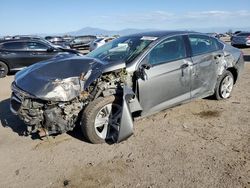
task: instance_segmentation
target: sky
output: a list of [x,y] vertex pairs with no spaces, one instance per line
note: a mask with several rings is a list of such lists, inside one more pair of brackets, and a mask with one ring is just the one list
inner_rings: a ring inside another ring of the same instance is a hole
[[110,30],[119,30],[128,28],[145,29],[166,29],[170,30],[177,29],[209,28],[224,27],[241,28],[250,27],[250,0],[211,0],[207,1],[197,0],[190,0],[186,1],[182,0],[145,0],[141,1],[131,0],[61,0],[0,0],[0,35],[54,33],[61,33],[75,31],[85,27],[93,27]]

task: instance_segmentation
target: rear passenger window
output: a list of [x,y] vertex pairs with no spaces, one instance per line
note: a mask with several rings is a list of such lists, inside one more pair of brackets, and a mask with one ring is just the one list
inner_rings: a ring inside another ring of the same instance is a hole
[[149,63],[155,65],[153,64],[158,64],[165,63],[177,60],[182,59],[186,57],[186,54],[184,42],[182,36],[176,36],[167,39],[159,44],[149,53],[148,58]]
[[24,43],[22,42],[10,42],[2,44],[2,48],[8,50],[23,50],[24,48]]
[[211,52],[218,50],[218,48],[216,40],[207,36],[201,35],[189,35],[189,40],[190,42],[193,55],[194,56]]

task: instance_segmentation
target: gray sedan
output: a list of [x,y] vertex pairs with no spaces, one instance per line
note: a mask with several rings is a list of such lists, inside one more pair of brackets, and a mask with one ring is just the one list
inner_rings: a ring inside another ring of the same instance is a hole
[[244,66],[244,61],[241,51],[220,41],[213,37],[194,32],[180,31],[158,31],[131,35],[118,38],[89,53],[86,57],[61,57],[33,65],[16,74],[16,78],[12,85],[11,111],[17,115],[28,125],[27,132],[31,133],[38,132],[41,137],[71,131],[79,120],[84,135],[91,143],[120,142],[133,134],[133,117],[138,116],[144,117],[170,107],[200,98],[211,96],[219,100],[229,98],[232,92],[234,84],[238,80]]

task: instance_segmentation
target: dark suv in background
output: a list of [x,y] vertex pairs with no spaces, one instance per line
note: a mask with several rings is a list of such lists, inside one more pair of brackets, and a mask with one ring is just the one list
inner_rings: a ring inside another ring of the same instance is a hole
[[67,49],[59,48],[46,41],[47,40],[33,39],[28,38],[26,39],[20,39],[4,40],[0,41],[0,78],[5,76],[11,71],[16,71],[40,61],[46,60],[51,58],[59,54],[79,54],[76,51]]

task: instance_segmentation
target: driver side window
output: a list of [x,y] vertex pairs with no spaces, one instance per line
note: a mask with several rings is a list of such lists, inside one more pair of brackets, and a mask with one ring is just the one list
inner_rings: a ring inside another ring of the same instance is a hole
[[174,36],[176,37],[171,37],[165,40],[156,46],[148,55],[148,63],[154,65],[165,63],[182,59],[186,57],[186,53],[184,41],[182,36]]

